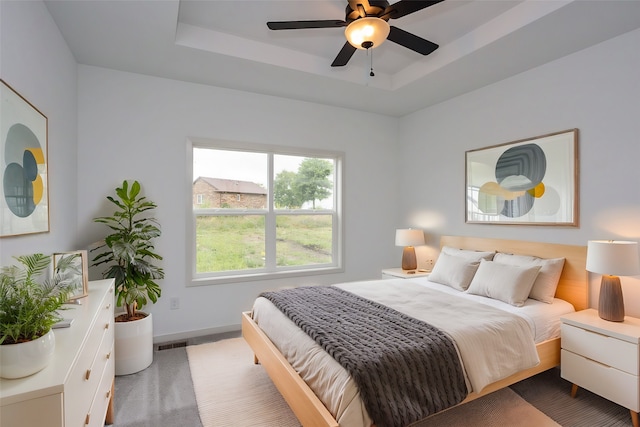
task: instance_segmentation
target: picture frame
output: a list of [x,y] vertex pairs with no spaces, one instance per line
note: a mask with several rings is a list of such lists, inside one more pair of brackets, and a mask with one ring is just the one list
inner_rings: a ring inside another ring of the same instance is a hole
[[48,118],[4,81],[0,79],[0,195],[0,237],[49,232],[48,157]]
[[578,156],[578,128],[467,151],[465,153],[465,222],[471,224],[540,225],[578,227],[579,202],[578,185],[579,181]]
[[[72,294],[69,298],[69,301],[75,301],[88,295],[88,259],[86,250],[81,250],[77,251],[52,253],[53,267],[53,274],[59,274],[61,280],[66,281],[73,284],[74,290]],[[58,271],[63,263],[66,263],[68,268],[63,272]]]

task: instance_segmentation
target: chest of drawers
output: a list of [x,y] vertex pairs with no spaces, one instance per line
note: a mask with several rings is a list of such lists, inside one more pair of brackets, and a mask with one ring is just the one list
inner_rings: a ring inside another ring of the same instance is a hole
[[61,312],[62,317],[74,320],[69,328],[55,329],[56,345],[54,359],[44,370],[26,378],[11,380],[0,379],[0,426],[5,427],[62,427],[103,426],[106,418],[108,423],[112,423],[113,407],[114,361],[112,356],[114,347],[114,294],[113,279],[89,282],[89,295],[81,300],[81,305],[66,305],[67,309]]
[[561,328],[561,376],[574,384],[572,392],[574,396],[579,386],[629,409],[634,426],[638,427],[638,411],[640,411],[640,319],[626,317],[624,322],[612,322],[601,319],[595,310],[589,309],[563,316]]

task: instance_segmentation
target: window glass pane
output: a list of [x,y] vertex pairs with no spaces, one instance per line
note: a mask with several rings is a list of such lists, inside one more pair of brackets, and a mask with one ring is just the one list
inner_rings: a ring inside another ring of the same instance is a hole
[[249,152],[200,148],[193,148],[193,209],[227,209],[267,209],[267,154]]
[[284,155],[274,155],[274,201],[276,209],[333,209],[334,179],[334,161],[330,159],[314,158]]
[[332,215],[321,215],[277,215],[276,220],[276,260],[277,266],[292,266],[318,264],[327,264],[332,262]]
[[198,215],[196,219],[196,272],[198,273],[265,268],[265,219],[263,215],[203,216]]

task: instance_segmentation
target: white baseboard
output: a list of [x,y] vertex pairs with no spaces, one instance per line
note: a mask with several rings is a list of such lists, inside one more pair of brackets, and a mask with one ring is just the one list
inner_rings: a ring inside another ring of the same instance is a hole
[[220,327],[208,328],[198,330],[188,331],[177,333],[154,336],[153,340],[154,344],[164,343],[189,339],[203,336],[219,334],[229,332],[241,331],[241,324],[235,324]]

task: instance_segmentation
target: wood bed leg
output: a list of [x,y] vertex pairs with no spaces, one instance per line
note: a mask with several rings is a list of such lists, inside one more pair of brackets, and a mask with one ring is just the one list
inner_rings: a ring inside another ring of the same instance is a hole
[[630,410],[631,417],[632,421],[633,427],[640,427],[639,418],[639,413],[632,410]]
[[577,392],[579,388],[580,387],[576,384],[572,384],[571,393],[571,397],[574,398],[576,397]]
[[571,397],[576,397],[576,394],[578,394],[578,384],[571,384]]
[[258,363],[259,365],[259,360],[256,354],[254,354],[253,359],[253,363],[257,365]]

